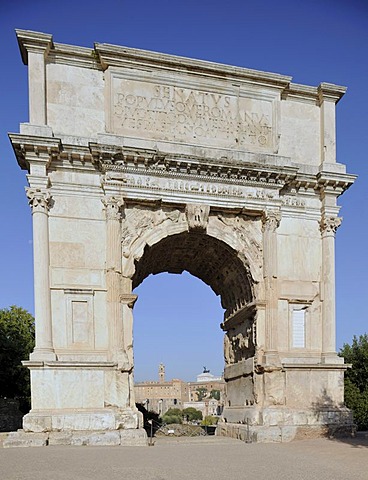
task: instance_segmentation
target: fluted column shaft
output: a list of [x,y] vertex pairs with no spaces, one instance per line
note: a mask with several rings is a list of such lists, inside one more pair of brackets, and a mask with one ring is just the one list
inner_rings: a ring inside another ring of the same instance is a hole
[[33,244],[34,266],[34,287],[35,309],[35,347],[34,351],[31,355],[31,360],[54,360],[55,356],[53,348],[52,329],[51,303],[50,290],[49,266],[50,262],[49,257],[49,235],[48,214],[49,210],[50,196],[46,190],[34,188],[27,188],[26,191],[32,211],[33,227]]
[[276,355],[278,348],[278,328],[277,324],[278,304],[277,281],[277,235],[276,230],[278,227],[281,219],[281,215],[279,211],[266,211],[263,216],[263,261],[266,304],[265,315],[265,345],[266,355]]
[[105,197],[103,200],[105,207],[107,227],[106,250],[106,273],[107,295],[107,305],[110,339],[110,349],[111,359],[117,362],[119,367],[121,367],[124,344],[123,336],[122,315],[120,304],[121,284],[121,210],[123,203],[121,200],[114,197]]
[[323,216],[320,225],[322,237],[322,283],[323,291],[322,314],[322,356],[336,356],[336,351],[335,302],[335,234],[337,229],[340,225],[342,220],[338,217],[329,217]]

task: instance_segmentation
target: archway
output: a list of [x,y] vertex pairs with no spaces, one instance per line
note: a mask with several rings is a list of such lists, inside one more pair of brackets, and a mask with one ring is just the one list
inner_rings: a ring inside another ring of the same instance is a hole
[[[351,418],[343,406],[343,360],[336,355],[335,329],[334,237],[339,224],[337,199],[356,179],[345,173],[344,166],[336,163],[334,109],[345,88],[323,82],[317,87],[292,84],[290,77],[103,44],[88,50],[54,43],[51,35],[26,31],[17,32],[23,60],[29,64],[31,123],[22,124],[21,133],[10,136],[20,167],[29,171],[27,195],[32,210],[34,234],[36,345],[27,364],[32,377],[32,410],[22,421],[25,432],[44,432],[43,442],[52,441],[54,432],[69,432],[75,442],[145,443],[133,392],[133,290],[150,272],[187,270],[201,279],[220,295],[225,311],[223,323],[227,404],[224,411],[222,431],[228,435],[240,431],[248,420],[258,440],[294,438],[298,430],[351,424]],[[80,102],[70,102],[70,92],[81,93]],[[109,433],[108,440],[99,439],[100,432]],[[77,436],[81,430],[89,432],[86,437]]]
[[136,269],[132,279],[132,288],[136,288],[148,275],[166,272],[179,274],[186,271],[203,281],[212,288],[216,295],[220,295],[222,306],[225,310],[225,318],[246,305],[253,301],[252,283],[249,277],[247,265],[230,246],[214,237],[204,233],[183,232],[179,234],[172,235],[164,238],[154,245],[145,247],[143,256],[136,262]]

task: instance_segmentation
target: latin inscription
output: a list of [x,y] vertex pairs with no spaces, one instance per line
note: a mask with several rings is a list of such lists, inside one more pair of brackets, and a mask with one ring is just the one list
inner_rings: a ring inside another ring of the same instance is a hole
[[236,145],[240,147],[251,146],[270,148],[272,144],[272,105],[270,101],[241,97],[234,95],[228,95],[172,86],[158,85],[146,82],[123,80],[114,78],[113,86],[113,130],[118,133],[130,134],[134,136],[181,141],[190,139],[194,143],[207,143],[214,140],[218,141],[225,145]]
[[244,187],[237,185],[205,182],[177,179],[168,179],[155,177],[129,175],[125,174],[121,175],[111,172],[107,180],[111,182],[122,181],[128,187],[162,191],[163,192],[175,192],[188,193],[196,195],[202,195],[234,197],[240,197],[258,200],[266,200],[275,198],[275,192],[269,191],[262,189],[250,187]]

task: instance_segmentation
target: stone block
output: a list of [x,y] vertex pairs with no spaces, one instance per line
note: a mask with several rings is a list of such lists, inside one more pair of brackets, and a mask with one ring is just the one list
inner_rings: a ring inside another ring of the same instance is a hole
[[3,442],[3,448],[20,447],[40,447],[48,445],[48,437],[49,437],[48,433],[38,433],[24,432],[23,430],[19,430],[16,432],[11,432]]
[[50,432],[49,437],[49,443],[47,443],[51,446],[58,445],[69,445],[71,444],[72,432],[65,431],[63,432]]
[[51,416],[42,415],[38,415],[33,413],[29,413],[23,417],[23,428],[25,432],[31,432],[38,433],[47,432],[51,430],[52,426],[52,421]]
[[109,446],[120,445],[120,432],[116,430],[117,431],[110,431],[91,433],[89,439],[89,445],[100,446],[104,446],[102,445]]
[[282,442],[282,428],[274,426],[276,427],[259,427],[253,431],[252,438],[253,442],[260,443],[278,443]]
[[147,446],[148,442],[147,435],[144,429],[131,429],[127,430],[120,430],[120,444],[123,446]]

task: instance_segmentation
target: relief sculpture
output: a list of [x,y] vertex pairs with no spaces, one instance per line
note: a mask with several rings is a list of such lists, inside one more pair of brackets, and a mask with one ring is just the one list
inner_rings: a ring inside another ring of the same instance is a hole
[[247,359],[254,356],[255,352],[255,348],[253,330],[253,319],[248,319],[247,321],[229,330],[224,337],[224,356],[226,365],[230,365]]
[[183,213],[176,209],[163,209],[161,208],[153,210],[151,208],[139,207],[133,207],[125,210],[125,216],[122,227],[122,250],[123,256],[127,258],[130,256],[131,246],[136,239],[141,238],[148,232],[164,223],[168,221],[176,223],[183,217]]

